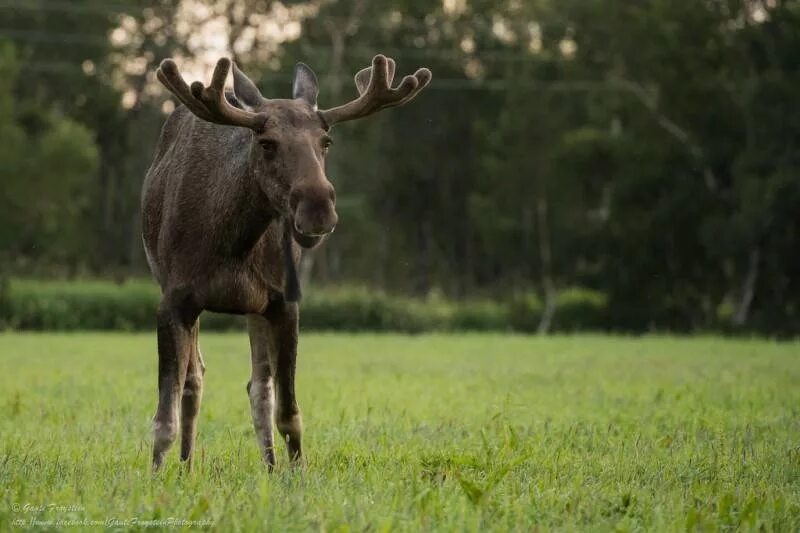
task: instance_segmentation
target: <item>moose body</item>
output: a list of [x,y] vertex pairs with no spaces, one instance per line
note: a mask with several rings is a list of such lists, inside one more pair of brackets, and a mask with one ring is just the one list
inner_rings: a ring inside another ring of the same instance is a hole
[[421,69],[393,89],[394,61],[379,55],[355,77],[359,98],[330,110],[317,110],[317,83],[315,74],[304,64],[296,66],[292,99],[265,100],[253,83],[233,64],[234,94],[225,94],[224,85],[232,62],[220,59],[208,88],[197,82],[188,87],[171,60],[165,60],[158,71],[159,80],[182,102],[164,125],[153,162],[145,178],[142,197],[142,235],[149,266],[163,293],[157,314],[158,356],[158,405],[154,419],[153,467],[157,470],[181,430],[181,458],[191,466],[205,367],[198,345],[199,315],[204,310],[247,315],[251,349],[252,374],[247,386],[255,432],[264,460],[270,469],[274,466],[273,421],[287,444],[290,460],[302,460],[302,421],[293,388],[297,353],[299,291],[296,270],[302,248],[316,247],[337,224],[334,189],[325,174],[325,156],[330,145],[329,129],[334,123],[363,117],[384,108],[407,103],[431,80],[430,71]]
[[[269,299],[270,288],[279,294],[283,292],[284,272],[280,245],[284,220],[252,175],[260,170],[251,168],[251,161],[259,162],[260,157],[252,157],[250,152],[263,150],[253,140],[250,132],[241,128],[219,126],[197,120],[185,107],[180,107],[170,117],[164,127],[160,144],[164,148],[158,153],[145,181],[142,214],[143,235],[147,257],[153,274],[169,296],[177,290],[191,295],[195,307],[217,312],[263,314]],[[292,244],[296,254],[297,244]]]

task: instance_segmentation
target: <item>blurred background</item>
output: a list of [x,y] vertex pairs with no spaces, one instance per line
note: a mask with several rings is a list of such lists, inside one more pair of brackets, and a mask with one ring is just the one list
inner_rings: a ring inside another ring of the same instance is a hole
[[[758,333],[785,336],[800,332],[800,0],[593,1],[579,0],[316,0],[295,2],[263,0],[0,0],[0,323],[7,329],[151,329],[158,292],[146,269],[139,228],[139,194],[162,123],[175,104],[153,75],[161,59],[175,57],[186,78],[207,81],[216,58],[232,56],[268,97],[290,97],[293,64],[303,60],[318,72],[321,107],[334,106],[356,95],[352,77],[378,51],[396,59],[400,75],[427,65],[434,73],[433,83],[409,106],[336,128],[327,173],[337,188],[340,223],[333,239],[303,259],[304,326],[323,329],[475,329],[533,331],[595,330]],[[211,327],[230,327],[229,318],[211,317]]]

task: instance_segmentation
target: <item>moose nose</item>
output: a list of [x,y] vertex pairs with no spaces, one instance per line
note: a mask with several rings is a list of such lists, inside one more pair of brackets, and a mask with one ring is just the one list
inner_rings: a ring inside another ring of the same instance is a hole
[[299,233],[309,236],[321,236],[332,232],[338,221],[338,216],[335,210],[335,196],[334,189],[328,182],[311,187],[299,188],[292,193],[290,203],[293,211],[295,228]]

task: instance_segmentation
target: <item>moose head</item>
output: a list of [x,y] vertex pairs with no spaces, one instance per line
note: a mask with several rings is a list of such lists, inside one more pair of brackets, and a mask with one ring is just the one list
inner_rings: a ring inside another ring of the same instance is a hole
[[[422,67],[412,75],[405,76],[397,87],[392,88],[395,71],[395,61],[380,54],[372,59],[372,66],[359,71],[354,78],[359,95],[356,99],[334,108],[319,110],[317,103],[319,89],[316,75],[307,65],[300,63],[295,67],[292,99],[267,99],[241,70],[227,58],[219,59],[208,87],[197,81],[188,86],[179,74],[176,64],[170,59],[164,60],[157,72],[158,79],[196,116],[208,122],[251,129],[253,133],[252,169],[262,189],[276,209],[291,221],[295,239],[301,246],[309,247],[334,230],[338,217],[335,210],[335,190],[325,174],[325,157],[333,142],[328,133],[336,123],[362,118],[383,109],[402,105],[413,99],[431,80],[431,72]],[[233,66],[233,102],[226,97],[224,84]]]

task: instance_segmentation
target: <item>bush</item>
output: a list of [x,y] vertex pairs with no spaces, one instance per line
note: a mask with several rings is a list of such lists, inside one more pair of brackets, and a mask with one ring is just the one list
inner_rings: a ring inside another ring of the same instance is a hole
[[537,295],[532,293],[520,293],[513,296],[508,304],[509,312],[508,317],[510,326],[516,331],[525,332],[536,332],[541,319],[543,308],[543,304]]
[[501,303],[489,300],[476,300],[454,304],[450,319],[450,328],[459,331],[501,331],[510,329],[512,325],[509,319],[510,312],[508,306]]
[[607,309],[607,298],[605,294],[589,289],[577,288],[569,288],[559,292],[556,302],[556,311],[554,319],[554,329],[561,331],[591,330],[595,331],[608,328]]
[[411,333],[446,329],[448,323],[450,311],[448,304],[434,299],[422,300],[391,296],[381,291],[372,289],[347,287],[346,288],[309,290],[301,305],[300,319],[302,328],[313,330],[359,331],[397,331]]
[[[302,330],[347,331],[392,331],[410,333],[434,331],[504,331],[535,332],[540,321],[543,305],[534,293],[518,294],[507,301],[479,300],[449,301],[437,294],[425,299],[389,295],[382,291],[359,287],[340,287],[336,288],[309,288],[301,305],[300,319]],[[120,284],[104,281],[49,281],[11,280],[0,294],[0,328],[27,330],[99,330],[154,331],[160,289],[152,282],[147,280],[131,280]],[[559,294],[553,325],[555,330],[602,329],[606,323],[606,300],[603,294],[584,289],[567,289]],[[241,316],[206,313],[201,317],[201,330],[218,330],[243,329],[246,321]]]
[[99,281],[65,282],[41,282],[26,280],[11,280],[0,309],[3,315],[0,320],[6,327],[25,330],[118,330],[129,331],[155,327],[155,315],[159,298],[158,288],[146,281],[130,281],[120,284]]

